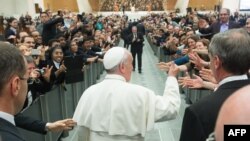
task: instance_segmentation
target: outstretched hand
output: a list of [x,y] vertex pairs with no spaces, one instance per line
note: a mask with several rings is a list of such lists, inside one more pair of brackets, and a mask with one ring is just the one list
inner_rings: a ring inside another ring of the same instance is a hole
[[72,130],[73,128],[76,124],[76,122],[71,119],[66,119],[62,120],[56,121],[52,123],[48,123],[47,126],[48,130],[54,132],[58,132],[66,130]]
[[176,77],[179,72],[179,69],[177,65],[173,62],[172,61],[168,72],[168,76],[172,76]]
[[168,72],[166,71],[169,71],[170,65],[171,67],[171,62],[166,62],[168,63],[162,62],[158,63],[157,62],[157,66],[160,70]]

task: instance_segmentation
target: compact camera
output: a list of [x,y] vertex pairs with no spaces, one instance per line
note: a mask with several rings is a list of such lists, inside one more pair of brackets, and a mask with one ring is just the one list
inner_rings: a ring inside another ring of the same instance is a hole
[[37,73],[38,71],[41,76],[44,75],[45,71],[45,69],[39,69],[38,68]]

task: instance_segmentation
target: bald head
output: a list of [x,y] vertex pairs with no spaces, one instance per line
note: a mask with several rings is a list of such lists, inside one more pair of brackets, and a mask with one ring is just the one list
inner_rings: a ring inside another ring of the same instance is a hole
[[215,130],[216,141],[223,141],[224,139],[224,125],[227,124],[250,124],[250,106],[249,102],[250,96],[249,90],[250,92],[250,85],[247,86],[237,91],[225,101],[219,113],[219,115],[217,119]]

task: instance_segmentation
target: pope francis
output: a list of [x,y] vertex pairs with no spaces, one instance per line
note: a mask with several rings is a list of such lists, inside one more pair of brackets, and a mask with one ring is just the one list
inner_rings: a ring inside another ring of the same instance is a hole
[[131,53],[122,47],[112,47],[105,55],[103,61],[105,69],[107,72],[105,79],[101,82],[92,86],[86,90],[81,97],[75,111],[73,118],[77,123],[74,134],[71,140],[74,141],[143,141],[147,131],[153,129],[155,122],[173,119],[177,116],[181,103],[178,84],[175,77],[178,72],[178,68],[173,64],[170,68],[166,82],[163,96],[156,95],[152,90],[141,86],[129,83],[133,67],[132,63],[133,59]]

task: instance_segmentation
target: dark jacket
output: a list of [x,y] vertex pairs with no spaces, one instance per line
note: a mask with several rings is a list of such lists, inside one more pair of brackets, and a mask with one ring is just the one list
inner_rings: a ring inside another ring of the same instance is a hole
[[17,127],[27,130],[38,133],[42,134],[46,134],[48,132],[45,130],[46,122],[44,122],[41,120],[34,119],[30,117],[26,116],[21,113],[17,114],[19,115],[16,115],[14,119]]
[[4,119],[0,118],[0,140],[3,141],[25,141],[22,137],[20,133],[16,127],[11,123],[7,121]]
[[48,60],[47,65],[49,65],[49,67],[53,66],[52,71],[51,69],[50,83],[51,85],[56,84],[56,85],[61,84],[64,82],[65,78],[65,73],[64,72],[60,73],[56,78],[55,72],[58,70],[55,65],[53,61],[52,60]]
[[[135,52],[133,51],[138,52],[142,52],[144,44],[143,42],[144,42],[143,34],[139,32],[137,32],[137,38],[135,42],[133,42],[133,37],[134,39],[133,34],[133,33],[128,36],[128,43],[131,44],[131,52]],[[140,41],[137,40],[138,38],[139,40]]]
[[53,39],[53,37],[54,39],[57,33],[56,24],[62,22],[63,22],[63,18],[55,18],[57,19],[52,19],[43,24],[43,28],[42,37],[43,43],[44,45],[48,45],[49,40]]
[[[208,27],[209,28],[200,28],[199,31],[200,33],[205,34],[212,34],[212,36],[215,34],[220,32],[221,23],[219,21],[217,22],[216,22]],[[229,21],[229,25],[228,29],[239,28],[240,28],[240,25],[238,23],[231,21]]]
[[6,41],[9,37],[9,36],[13,35],[16,36],[15,32],[11,29],[9,28],[5,30],[5,37]]
[[224,101],[237,90],[249,84],[250,84],[250,80],[236,80],[238,81],[234,81],[226,83],[222,85],[212,94],[208,95],[208,96],[201,99],[201,100],[187,108],[186,108],[183,120],[182,128],[181,132],[180,141],[205,141],[209,134],[212,133],[215,127],[217,117],[220,109]]

